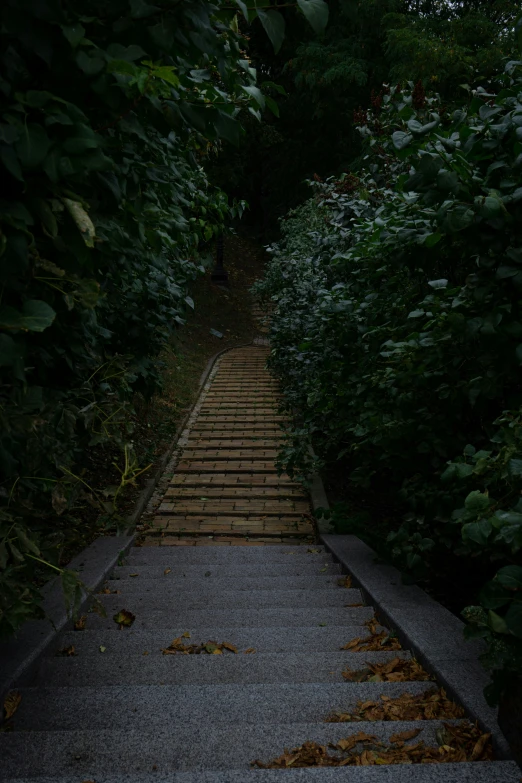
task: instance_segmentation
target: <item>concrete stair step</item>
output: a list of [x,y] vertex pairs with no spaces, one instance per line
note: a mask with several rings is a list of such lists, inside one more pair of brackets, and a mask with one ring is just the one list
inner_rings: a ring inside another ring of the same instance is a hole
[[[321,628],[325,624],[354,626],[361,625],[373,616],[373,609],[369,607],[353,608],[333,608],[329,607],[304,609],[279,608],[245,609],[186,609],[174,605],[171,609],[157,610],[148,610],[141,607],[133,624],[138,628],[167,627],[177,625],[193,626],[202,625],[220,625],[232,627],[265,627],[317,625]],[[87,627],[91,629],[110,628],[115,627],[111,614],[104,618],[93,612],[88,615]],[[130,600],[115,602],[117,609],[126,608],[132,610]]]
[[107,580],[105,584],[111,591],[120,590],[122,594],[137,593],[146,593],[157,590],[191,591],[201,589],[206,589],[214,593],[231,590],[240,591],[303,590],[303,591],[316,589],[323,590],[340,591],[337,581],[339,577],[316,575],[304,576],[275,576],[261,577],[255,576],[227,577],[215,578],[207,570],[208,577],[201,575],[197,578],[180,577],[170,578],[171,574],[166,575],[161,570],[154,579],[141,576],[133,578]]
[[[143,563],[156,563],[167,559],[186,565],[201,563],[248,563],[255,568],[265,563],[278,563],[292,565],[293,562],[306,563],[314,565],[334,562],[332,555],[326,553],[322,547],[308,544],[296,546],[284,545],[267,548],[260,547],[244,548],[235,550],[223,548],[219,549],[197,550],[159,550],[151,552],[141,547],[134,547],[124,559],[130,564]],[[318,554],[306,552],[309,548],[317,550]]]
[[[158,563],[147,563],[135,564],[114,568],[113,578],[117,579],[173,579],[203,579],[207,578],[254,579],[287,578],[300,577],[304,579],[327,578],[340,579],[340,565],[333,563],[302,563],[290,562],[286,565],[279,562],[262,564],[255,567],[255,575],[252,574],[252,568],[247,562],[224,564],[213,562],[204,562],[200,564],[185,565],[176,558],[172,558],[171,562],[162,557]],[[171,569],[169,573],[165,574],[167,566]],[[204,551],[213,551],[211,547]],[[130,574],[139,574],[132,578]]]
[[[191,633],[190,641],[197,643],[210,640],[229,641],[241,650],[252,648],[258,653],[307,652],[337,652],[350,640],[365,633],[366,629],[358,626],[276,627],[247,628],[210,625],[204,626],[186,626],[178,625],[159,627],[148,630],[138,629],[133,626],[124,632],[118,630],[114,623],[112,628],[99,630],[69,631],[61,635],[49,650],[48,655],[53,656],[61,649],[74,645],[79,657],[86,655],[100,656],[99,646],[107,647],[104,656],[119,655],[142,655],[145,650],[151,655],[161,655],[160,650],[185,632]],[[353,653],[346,651],[347,665],[356,666],[359,655],[366,656],[365,660],[374,660],[370,656],[386,656],[388,653]],[[396,655],[405,655],[408,651],[397,651]]]
[[[136,775],[115,773],[104,776],[103,783],[242,783],[246,780],[252,783],[332,783],[520,783],[520,768],[512,761],[440,764],[376,766],[326,768],[304,768],[279,770],[275,769],[269,770],[258,769],[222,770],[215,769],[168,773],[144,771]],[[54,783],[78,783],[78,776],[53,777],[44,776],[37,778],[11,778],[4,783]]]
[[243,458],[239,460],[215,459],[195,459],[183,460],[178,463],[176,470],[180,473],[220,473],[227,469],[233,472],[241,472],[248,473],[255,472],[261,474],[269,474],[276,473],[274,460],[254,459]]
[[[423,728],[417,739],[436,747],[436,730],[442,726],[440,721],[373,723],[363,722],[350,727],[344,724],[297,723],[293,725],[265,724],[223,726],[212,722],[215,714],[210,704],[202,725],[177,723],[174,729],[166,714],[164,721],[152,727],[145,715],[141,723],[136,716],[133,726],[116,729],[110,717],[101,730],[2,733],[0,737],[3,776],[51,775],[58,769],[61,775],[76,775],[76,783],[89,779],[107,783],[107,775],[155,773],[159,775],[177,771],[192,770],[201,776],[204,769],[220,770],[235,769],[254,781],[264,780],[262,776],[250,771],[250,763],[256,759],[267,762],[283,753],[285,748],[292,748],[310,740],[325,744],[338,741],[358,731],[368,732],[384,743],[396,733],[417,728]],[[277,780],[281,781],[292,772],[279,770]],[[478,761],[474,766],[478,773],[482,765]],[[385,767],[388,776],[394,767]],[[188,714],[191,705],[187,703],[185,709]],[[450,783],[452,779],[446,776],[445,783]],[[435,769],[437,765],[431,765],[423,765]],[[511,783],[509,778],[501,783]],[[390,780],[383,776],[380,780]],[[323,775],[328,771],[320,770]]]
[[[225,684],[314,683],[343,683],[342,671],[349,665],[351,669],[364,668],[371,653],[323,652],[309,652],[305,650],[293,652],[244,654],[244,649],[238,648],[238,654],[226,651],[221,655],[162,655],[159,648],[131,656],[127,654],[107,655],[110,638],[103,646],[107,649],[103,654],[98,651],[95,656],[57,657],[45,659],[40,669],[37,684],[47,687],[58,686],[82,687],[89,686],[148,685],[211,685],[215,683]],[[380,660],[390,660],[398,656],[396,652],[380,654]],[[193,638],[182,640],[187,644],[208,641],[208,639]],[[170,639],[161,646],[169,646]],[[227,639],[216,639],[219,643]]]
[[225,472],[218,474],[204,474],[198,475],[174,474],[169,484],[169,487],[183,486],[198,487],[202,485],[218,487],[237,487],[239,490],[245,487],[280,488],[285,492],[292,490],[295,491],[303,491],[302,486],[298,483],[293,481],[286,475],[279,476],[275,473],[271,475],[262,475],[255,473],[236,473]]
[[236,497],[230,498],[216,497],[203,500],[197,498],[174,498],[167,496],[161,503],[156,513],[170,515],[174,514],[183,516],[194,515],[205,515],[213,518],[219,515],[236,516],[254,515],[259,516],[279,516],[286,515],[299,517],[310,513],[310,505],[308,500],[288,499],[284,496],[279,498],[268,498]]
[[[195,609],[215,608],[221,610],[261,609],[312,608],[345,608],[349,611],[354,611],[348,604],[363,604],[362,593],[356,589],[343,589],[333,590],[329,589],[243,590],[228,590],[218,591],[209,586],[201,584],[193,589],[179,589],[166,583],[155,583],[154,589],[147,592],[127,591],[120,581],[120,594],[98,594],[97,598],[103,603],[109,614],[116,612],[124,602],[125,608],[140,616],[145,613],[161,611],[169,611],[174,608],[184,611]],[[363,607],[364,612],[373,611],[368,607]]]
[[13,722],[15,731],[46,730],[103,729],[109,727],[131,729],[135,726],[160,727],[168,724],[172,729],[187,725],[201,725],[202,731],[212,725],[275,723],[321,722],[334,711],[349,711],[358,701],[379,700],[383,694],[394,698],[405,693],[416,694],[423,693],[427,688],[426,682],[400,682],[366,683],[243,684],[181,685],[141,685],[21,688],[22,699]]
[[263,500],[274,499],[278,501],[282,499],[287,500],[294,500],[307,501],[307,497],[303,494],[303,490],[299,488],[280,486],[249,485],[215,486],[211,485],[206,487],[185,485],[170,485],[163,497],[174,502],[182,499],[194,501],[213,500],[233,500],[252,499]]

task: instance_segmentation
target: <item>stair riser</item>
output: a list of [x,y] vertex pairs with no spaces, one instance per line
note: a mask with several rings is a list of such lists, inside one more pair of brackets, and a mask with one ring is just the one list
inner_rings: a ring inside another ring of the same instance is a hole
[[[301,652],[273,654],[244,654],[244,648],[238,648],[238,654],[225,652],[221,655],[162,655],[157,647],[146,655],[107,655],[111,641],[106,640],[106,652],[95,656],[46,659],[39,673],[38,685],[68,687],[135,685],[211,685],[217,683],[223,684],[318,683],[343,683],[342,671],[349,665],[351,669],[364,668],[371,654],[351,654],[346,652],[326,653]],[[388,660],[397,657],[397,653],[388,653],[379,660]],[[193,639],[183,641],[188,644],[207,640]]]
[[[318,608],[304,609],[263,609],[223,610],[219,609],[203,610],[187,610],[180,607],[167,611],[141,611],[134,622],[133,627],[137,629],[183,625],[187,627],[201,625],[220,625],[232,627],[277,627],[337,625],[353,626],[358,624],[364,629],[364,623],[373,616],[373,610],[369,608],[347,609]],[[111,616],[104,618],[92,612],[88,615],[87,624],[88,629],[114,628],[115,623]],[[127,608],[120,603],[118,609]]]
[[263,590],[213,591],[211,586],[200,585],[192,591],[185,589],[181,590],[169,587],[164,582],[151,591],[139,593],[135,590],[126,590],[123,584],[118,595],[97,595],[110,614],[120,610],[124,602],[124,608],[138,614],[175,610],[189,611],[214,607],[220,610],[233,609],[289,608],[324,607],[345,607],[349,604],[362,604],[362,593],[356,589],[320,590]]
[[339,577],[328,577],[311,575],[307,577],[284,577],[280,576],[268,577],[257,577],[218,578],[202,576],[198,579],[185,577],[166,579],[171,575],[162,573],[155,578],[142,577],[108,580],[105,584],[109,590],[120,590],[122,594],[137,593],[145,594],[159,589],[163,595],[168,591],[172,592],[205,590],[215,595],[221,591],[240,591],[303,590],[340,591],[337,581]]
[[[156,771],[134,775],[121,775],[117,773],[104,776],[103,783],[244,783],[246,779],[252,783],[281,783],[282,779],[287,783],[520,783],[520,768],[513,762],[469,762],[471,763],[381,766],[312,768],[285,769],[282,773],[279,769],[266,770],[258,768],[220,771],[216,770],[198,770],[194,772],[182,772],[167,774]],[[39,777],[37,783],[78,783],[78,776],[54,777]],[[34,779],[18,778],[8,780],[4,783],[34,783]]]
[[131,730],[145,725],[151,730],[167,725],[177,728],[189,724],[210,728],[209,724],[222,726],[267,723],[321,722],[334,711],[350,711],[359,700],[380,699],[381,694],[396,696],[405,693],[423,693],[426,689],[426,682],[404,683],[284,684],[245,684],[117,686],[72,688],[66,687],[22,689],[22,700],[14,721],[15,731],[38,730],[76,730],[118,728]]
[[[242,628],[210,625],[206,626],[174,626],[148,630],[138,630],[133,627],[125,632],[119,631],[114,624],[112,629],[100,630],[71,631],[62,635],[49,651],[49,656],[54,656],[57,651],[74,645],[80,659],[85,655],[100,656],[99,646],[107,647],[104,656],[119,655],[127,656],[140,655],[146,650],[155,655],[160,655],[159,651],[173,640],[187,631],[191,634],[190,640],[197,642],[212,640],[231,642],[242,650],[252,647],[259,653],[308,652],[338,652],[350,639],[366,634],[366,628],[359,626],[324,627],[260,628]],[[346,660],[348,665],[356,666],[358,653],[347,652]],[[369,653],[360,653],[361,656],[386,655],[385,653]]]
[[[283,578],[308,580],[332,578],[335,582],[340,576],[340,568],[337,564],[329,563],[325,572],[321,570],[325,567],[324,563],[306,564],[263,564],[255,567],[255,574],[252,566],[245,563],[225,565],[210,563],[198,565],[183,565],[178,562],[170,564],[165,562],[161,565],[138,565],[121,567],[114,570],[114,577],[127,580],[152,579],[172,580],[191,579],[201,580],[206,579],[237,579],[243,581],[249,578],[266,580]],[[168,574],[164,573],[166,568],[172,568]],[[138,578],[129,575],[138,573]],[[207,578],[204,574],[211,574]]]
[[[345,725],[299,725],[289,726],[273,725],[235,726],[224,728],[204,722],[201,726],[177,723],[174,730],[166,715],[165,722],[153,732],[146,717],[142,727],[130,732],[102,730],[98,733],[73,731],[61,733],[24,737],[20,734],[5,741],[7,735],[0,736],[0,751],[4,775],[50,774],[57,769],[63,774],[75,774],[77,783],[88,778],[105,782],[107,774],[138,773],[152,773],[154,767],[158,774],[179,770],[228,769],[241,769],[246,775],[252,761],[258,758],[267,762],[283,753],[285,747],[292,748],[309,739],[324,744],[337,741],[360,730],[369,732],[381,741],[385,741],[395,733],[415,728],[419,725],[411,722],[394,722],[390,724],[376,724],[362,723],[350,728]],[[443,725],[439,721],[427,722],[417,739],[436,747],[435,731]],[[279,771],[280,779],[287,773]]]

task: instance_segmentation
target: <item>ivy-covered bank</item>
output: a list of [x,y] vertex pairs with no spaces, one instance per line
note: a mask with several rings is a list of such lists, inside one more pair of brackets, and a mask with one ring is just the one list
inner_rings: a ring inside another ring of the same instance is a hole
[[[259,119],[266,104],[276,111],[269,82],[261,93],[245,50],[247,25],[257,17],[277,48],[284,34],[284,20],[276,10],[248,8],[242,3],[168,0],[160,5],[144,0],[80,1],[46,0],[5,0],[0,11],[0,377],[0,636],[10,635],[25,619],[38,613],[40,568],[59,570],[60,553],[80,523],[74,512],[84,503],[94,503],[116,522],[119,490],[139,472],[128,443],[128,410],[135,391],[149,397],[160,380],[155,358],[192,303],[186,285],[203,269],[204,249],[228,220],[242,211],[243,203],[230,205],[226,195],[208,182],[201,163],[223,140],[235,143],[242,133],[241,112],[248,110]],[[76,471],[87,448],[109,441],[122,444],[122,485],[98,491],[86,485]],[[318,32],[327,24],[328,8],[321,0],[299,0],[296,7]],[[63,571],[63,579],[70,601],[79,595],[76,575]]]
[[469,634],[485,638],[489,647],[484,663],[494,672],[489,698],[495,698],[515,674],[522,671],[522,61],[513,60],[493,84],[470,91],[467,104],[452,112],[436,96],[425,92],[422,83],[385,86],[373,101],[374,109],[357,113],[358,127],[366,143],[362,168],[358,172],[311,183],[315,195],[281,222],[283,240],[271,248],[274,257],[259,291],[274,302],[272,367],[282,380],[287,408],[298,412],[299,423],[281,458],[290,471],[305,470],[310,441],[323,464],[340,459],[349,460],[351,482],[364,487],[391,486],[409,513],[389,529],[388,545],[401,567],[419,578],[429,575],[434,563],[451,556],[455,564],[479,570],[485,582],[476,603],[465,610]]

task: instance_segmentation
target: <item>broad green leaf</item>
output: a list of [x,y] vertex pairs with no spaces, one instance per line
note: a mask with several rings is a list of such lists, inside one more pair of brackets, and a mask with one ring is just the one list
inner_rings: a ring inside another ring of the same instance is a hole
[[464,540],[470,540],[482,546],[486,545],[493,528],[490,521],[486,519],[482,519],[477,522],[468,523],[462,526],[462,536]]
[[328,22],[329,14],[329,9],[327,3],[322,0],[297,0],[297,4],[305,16],[314,31],[319,34],[323,33]]
[[76,48],[85,36],[85,28],[80,24],[75,24],[77,25],[62,26],[62,31],[64,35],[67,39],[73,48]]
[[126,47],[120,44],[113,43],[109,45],[107,51],[108,55],[112,58],[120,60],[125,60],[129,62],[133,62],[146,56],[146,53],[140,45],[132,44]]
[[243,85],[242,88],[246,93],[253,97],[256,102],[261,109],[264,109],[265,105],[265,99],[261,91],[258,87],[254,86],[247,86]]
[[452,233],[461,231],[469,227],[474,221],[475,215],[474,211],[465,205],[456,205],[454,208],[447,212],[445,222],[448,229]]
[[0,366],[13,366],[21,356],[22,352],[20,346],[14,341],[12,337],[6,334],[0,334]]
[[79,67],[86,75],[91,76],[96,75],[105,68],[105,61],[99,56],[89,56],[85,51],[81,50],[77,53],[76,62]]
[[276,53],[280,50],[285,34],[285,23],[283,15],[276,11],[267,11],[259,9],[258,8],[257,13],[262,25],[270,40]]
[[505,622],[510,633],[522,640],[522,600],[517,601],[513,601],[505,616]]
[[23,181],[23,177],[22,170],[19,159],[14,150],[11,146],[1,144],[0,147],[0,160],[9,173],[18,180]]
[[443,278],[442,279],[434,280],[428,282],[428,285],[434,289],[444,289],[446,288],[448,284],[448,280]]
[[135,19],[140,19],[145,18],[154,14],[155,13],[160,11],[160,8],[154,5],[149,4],[143,0],[130,0],[131,17]]
[[21,312],[10,306],[0,306],[0,328],[12,330],[17,330],[38,332],[42,332],[52,324],[56,315],[55,311],[45,302],[41,300],[28,300],[23,305]]
[[403,131],[395,131],[392,136],[392,140],[394,145],[396,149],[401,150],[407,147],[412,140],[413,136]]
[[41,164],[45,158],[50,148],[51,142],[44,128],[39,125],[30,123],[23,128],[20,138],[15,145],[15,149],[22,166],[28,168],[34,168]]
[[508,471],[511,476],[522,476],[522,459],[517,459],[511,458],[508,463]]
[[493,611],[491,609],[488,613],[488,624],[495,633],[504,634],[509,634],[509,629],[505,620]]
[[276,117],[280,116],[278,104],[277,105],[276,101],[269,96],[265,95],[264,97],[266,105],[272,112]]
[[225,139],[233,144],[237,146],[239,143],[241,135],[241,125],[237,120],[220,111],[214,123],[218,136]]
[[510,565],[499,569],[495,577],[498,582],[505,587],[511,589],[522,590],[522,566]]

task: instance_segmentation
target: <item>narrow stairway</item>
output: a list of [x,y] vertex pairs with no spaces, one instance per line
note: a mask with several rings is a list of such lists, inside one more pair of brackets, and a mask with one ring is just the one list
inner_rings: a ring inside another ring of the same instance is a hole
[[[401,720],[397,699],[414,699],[438,684],[427,681],[367,681],[378,664],[388,663],[391,671],[412,658],[374,619],[374,612],[324,547],[313,542],[313,528],[303,490],[274,469],[275,450],[266,441],[277,441],[274,385],[264,374],[265,348],[254,346],[224,355],[191,417],[177,468],[143,541],[123,559],[97,597],[105,609],[105,617],[94,606],[73,629],[72,623],[47,652],[32,680],[19,684],[20,705],[0,736],[0,779],[18,783],[168,783],[326,783],[344,781],[359,783],[519,783],[520,769],[510,761],[476,761],[453,763],[408,763],[426,759],[425,743],[437,761],[452,755],[452,726],[459,732],[465,721],[454,712],[453,719],[430,717]],[[468,730],[476,758],[487,757],[487,743],[480,745],[480,730]],[[305,755],[309,759],[335,759],[337,766],[298,768]],[[269,392],[271,406],[260,400],[254,412],[247,407]],[[404,763],[382,764],[386,755]]]

